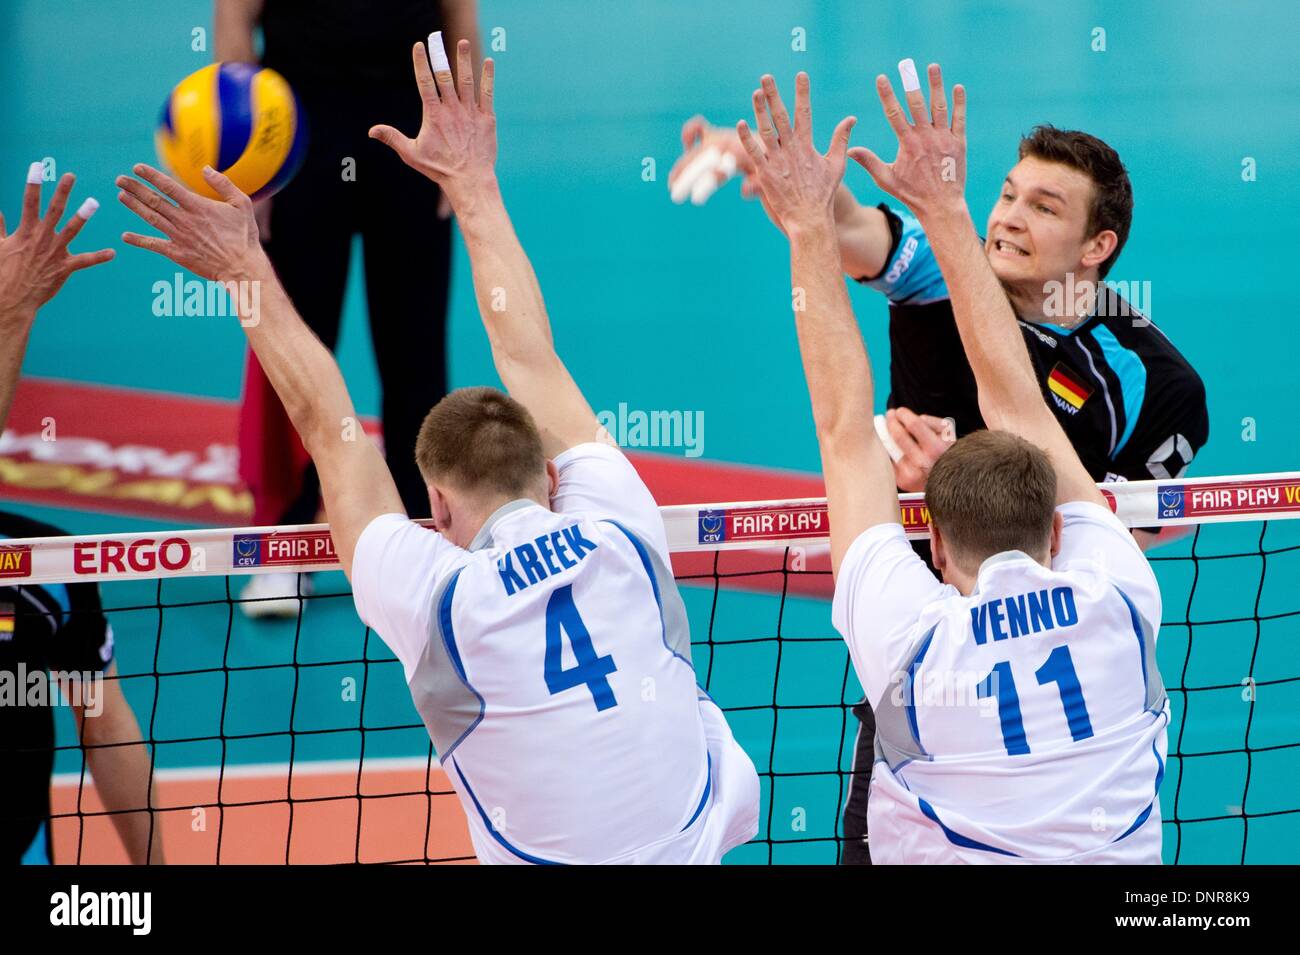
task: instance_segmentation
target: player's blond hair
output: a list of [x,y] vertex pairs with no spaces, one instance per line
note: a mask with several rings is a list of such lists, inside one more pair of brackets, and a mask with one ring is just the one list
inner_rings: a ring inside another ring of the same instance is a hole
[[932,524],[938,527],[949,552],[958,563],[973,570],[989,556],[1014,549],[1040,558],[1049,544],[1056,500],[1057,476],[1045,452],[1012,432],[983,430],[962,437],[937,460],[927,479],[925,494]]
[[430,410],[420,427],[415,450],[416,462],[426,483],[444,483],[470,493],[495,493],[525,496],[533,493],[546,481],[546,461],[539,432],[527,408],[504,393],[491,387],[472,387],[452,391]]

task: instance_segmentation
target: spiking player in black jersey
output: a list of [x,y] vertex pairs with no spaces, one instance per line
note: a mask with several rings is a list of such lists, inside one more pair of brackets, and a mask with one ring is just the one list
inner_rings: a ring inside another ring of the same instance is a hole
[[[1134,205],[1131,182],[1116,150],[1091,134],[1042,125],[1020,141],[1017,164],[1008,172],[985,225],[984,249],[1015,310],[1044,395],[1091,476],[1099,482],[1179,478],[1208,438],[1209,425],[1204,384],[1195,370],[1143,311],[1148,302],[1130,301],[1104,282],[1128,238]],[[982,427],[975,381],[956,329],[948,292],[923,231],[905,208],[862,206],[842,183],[833,206],[843,269],[852,278],[884,293],[890,302],[890,394],[884,424],[897,449],[895,471],[900,490],[922,491],[931,466],[956,438]],[[727,177],[695,161],[707,150],[734,157],[746,197],[756,195],[748,176],[754,165],[732,130],[712,127],[698,116],[683,126],[684,153],[668,180],[675,193],[690,192],[693,184],[676,182],[683,175]],[[862,723],[845,815],[844,864],[868,864],[866,805],[873,759],[874,717],[865,702],[854,708]],[[1133,531],[1140,545],[1148,548],[1160,538],[1155,532]]]
[[[112,659],[112,635],[94,583],[0,586],[0,864],[28,863],[43,864],[53,862],[50,822],[50,778],[54,761],[55,723],[52,704],[62,697],[73,709],[86,757],[87,779],[93,776],[95,787],[133,863],[164,862],[159,824],[152,811],[151,761],[134,715],[121,690]],[[112,250],[71,254],[69,245],[99,205],[90,198],[59,228],[74,181],[69,173],[61,178],[44,217],[39,214],[43,164],[34,162],[28,172],[21,217],[12,233],[7,233],[4,216],[0,213],[0,432],[7,420],[36,311],[51,299],[74,271],[109,261]],[[59,528],[0,512],[0,547],[11,539],[60,535]],[[23,572],[23,549],[6,547],[0,569]]]

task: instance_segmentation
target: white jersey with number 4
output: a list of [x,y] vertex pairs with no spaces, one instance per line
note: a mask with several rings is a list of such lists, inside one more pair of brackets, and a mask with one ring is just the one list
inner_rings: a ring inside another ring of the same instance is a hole
[[1161,859],[1160,787],[1166,761],[1168,704],[1154,658],[1162,601],[1153,571],[1130,533],[1107,509],[1079,501],[1059,507],[1064,523],[1060,550],[1050,569],[1015,550],[985,560],[969,597],[936,580],[894,523],[872,527],[859,536],[846,554],[836,583],[833,614],[877,718],[876,757],[869,798],[868,825],[873,863],[1159,863]]
[[685,609],[672,577],[662,519],[648,490],[622,452],[607,445],[586,443],[556,457],[559,480],[552,511],[523,499],[507,504],[490,517],[467,551],[396,513],[375,518],[358,540],[352,572],[357,611],[401,660],[412,697],[464,808],[476,853],[482,862],[549,864],[578,863],[717,863],[725,851],[752,838],[757,829],[758,779],[752,763],[736,743],[720,710],[697,686]]

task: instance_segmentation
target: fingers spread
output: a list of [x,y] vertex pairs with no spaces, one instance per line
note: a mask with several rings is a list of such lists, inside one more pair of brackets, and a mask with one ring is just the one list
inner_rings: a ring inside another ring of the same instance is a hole
[[418,41],[412,48],[413,65],[417,84],[425,108],[439,105],[439,99],[437,89],[424,44]]
[[457,70],[460,101],[467,107],[472,107],[474,103],[474,81],[470,43],[468,39],[461,39],[457,46]]
[[493,95],[495,66],[493,59],[489,58],[483,62],[480,86],[480,109],[484,114],[493,115]]
[[19,225],[20,230],[24,226],[34,227],[40,218],[39,211],[41,187],[43,172],[43,164],[39,162],[33,162],[29,168],[22,206],[22,214]]
[[[746,122],[742,120],[737,123],[737,134],[742,145],[751,158],[756,170],[762,167],[765,160],[765,155],[762,149],[754,138]],[[753,185],[753,192],[757,195],[757,186]]]
[[[129,192],[124,190],[118,193],[119,201],[145,221],[156,228],[165,233],[169,234],[174,224],[150,206]],[[68,236],[69,242],[72,236]]]
[[165,218],[172,219],[171,212],[178,209],[164,198],[138,181],[126,176],[119,176],[114,182],[122,191],[127,193]]
[[765,93],[761,88],[753,92],[752,101],[757,127],[762,138],[768,149],[774,149],[779,145],[777,135],[768,111],[768,105]]
[[122,240],[127,244],[169,256],[173,247],[171,242],[157,237],[141,235],[133,232],[122,233]]
[[885,184],[889,179],[889,165],[879,158],[876,154],[866,147],[857,146],[847,150],[848,157],[859,163],[871,176],[878,186],[888,191]]
[[684,123],[681,131],[682,145],[684,151],[690,150],[703,135],[708,126],[707,120],[701,115],[697,114],[689,119]]
[[941,71],[939,64],[929,64],[928,71],[931,111],[934,125],[943,128],[948,128],[948,109]]
[[388,146],[398,153],[406,161],[413,147],[413,142],[393,127],[385,125],[376,125],[369,130],[369,137],[378,141]]
[[838,171],[842,175],[846,162],[846,157],[850,135],[852,130],[856,124],[856,117],[850,116],[842,120],[837,126],[833,133],[829,149],[826,155],[828,159]]
[[762,90],[769,110],[773,119],[776,131],[782,143],[790,143],[794,137],[787,112],[776,86],[774,79],[771,75],[764,75],[761,80]]
[[251,201],[228,177],[209,166],[205,166],[202,171],[205,179],[213,188],[221,198],[229,203],[240,205],[248,202],[251,206]]
[[430,33],[429,40],[429,55],[432,66],[432,70],[439,95],[443,104],[447,105],[456,95],[454,80],[444,45],[441,32]]
[[116,252],[112,249],[105,249],[97,251],[79,254],[68,257],[67,266],[69,271],[76,271],[104,263],[114,258]]
[[180,206],[189,208],[193,206],[193,201],[197,196],[174,179],[151,166],[141,163],[132,167],[136,175],[150,183],[157,190],[173,200]]
[[914,61],[909,58],[899,62],[899,70],[908,107],[914,122],[918,125],[926,125],[930,123],[930,118],[926,111],[924,97],[920,89],[920,85]]
[[808,74],[802,71],[796,75],[795,85],[796,89],[794,134],[805,142],[811,142],[813,138],[810,99],[810,84]]
[[65,249],[81,230],[84,225],[99,207],[98,201],[88,197],[82,204],[69,222],[58,234],[61,246]]
[[882,74],[876,78],[876,88],[886,118],[890,126],[900,138],[909,132],[911,128],[897,99],[888,78]]
[[46,212],[43,222],[52,230],[56,228],[63,215],[66,208],[68,197],[75,182],[75,176],[69,173],[62,176],[56,188]]

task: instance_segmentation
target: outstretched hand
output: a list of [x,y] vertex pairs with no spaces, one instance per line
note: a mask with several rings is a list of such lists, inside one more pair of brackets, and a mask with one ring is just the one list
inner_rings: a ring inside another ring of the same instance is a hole
[[853,147],[847,154],[864,167],[881,189],[901,201],[919,217],[933,211],[964,206],[964,189],[966,173],[966,147],[965,134],[966,100],[964,86],[954,86],[951,121],[940,68],[936,63],[929,66],[930,106],[928,110],[911,60],[900,62],[908,111],[915,123],[909,123],[887,77],[881,73],[876,80],[876,88],[887,120],[898,137],[898,153],[893,163],[886,163],[866,147]]
[[743,119],[737,126],[737,133],[753,164],[752,182],[766,209],[776,225],[788,235],[794,230],[825,225],[833,221],[832,202],[845,170],[848,139],[857,118],[848,116],[838,124],[833,133],[828,151],[821,155],[813,144],[808,74],[801,72],[796,77],[796,109],[793,127],[771,75],[763,75],[760,88],[753,93],[753,104],[761,145]]
[[416,81],[423,104],[422,124],[417,137],[413,140],[389,125],[375,125],[368,135],[393,149],[405,163],[434,181],[454,200],[458,190],[493,178],[497,151],[496,125],[493,106],[494,64],[491,59],[484,60],[476,103],[470,42],[462,38],[457,47],[457,80],[448,69],[431,70],[424,43],[415,43],[412,53]]
[[752,160],[732,128],[713,127],[702,115],[696,115],[685,122],[681,131],[683,151],[669,173],[668,183],[672,200],[679,204],[689,199],[694,205],[703,205],[725,182],[738,173],[742,175],[742,194],[749,199],[754,195],[751,179],[753,168]]
[[128,244],[159,253],[199,276],[211,280],[224,281],[238,279],[251,273],[263,255],[252,200],[235,186],[228,177],[206,166],[203,171],[204,178],[220,198],[210,199],[199,195],[148,164],[136,164],[132,171],[149,185],[126,176],[118,176],[119,201],[165,235],[165,239],[128,232],[121,237]]
[[62,229],[57,228],[76,178],[66,173],[60,180],[44,216],[40,214],[41,181],[39,177],[39,164],[34,164],[24,192],[22,214],[17,228],[11,235],[6,232],[4,216],[0,213],[0,317],[21,317],[28,320],[59,291],[69,275],[76,271],[106,262],[115,257],[112,249],[75,254],[69,252],[67,248],[99,205],[94,199],[87,199]]

